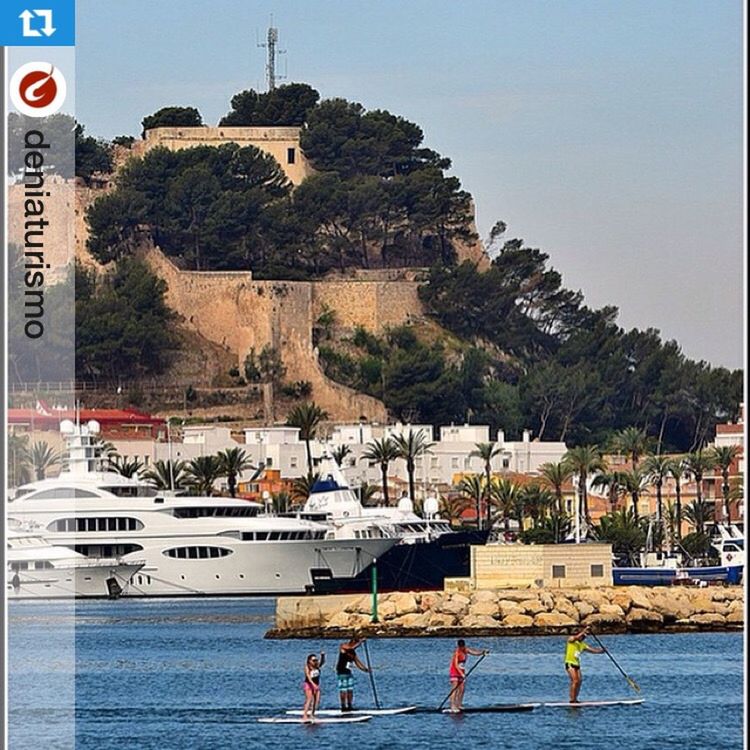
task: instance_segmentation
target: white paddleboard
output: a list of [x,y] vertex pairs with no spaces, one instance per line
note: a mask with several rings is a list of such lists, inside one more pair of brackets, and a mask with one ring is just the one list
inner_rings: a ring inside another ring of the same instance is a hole
[[[359,708],[344,712],[339,709],[320,709],[316,712],[316,716],[329,717],[343,717],[364,715],[373,716],[383,716],[410,713],[416,710],[416,706],[407,706],[407,707],[372,709]],[[302,710],[296,709],[286,711],[286,715],[299,716],[303,714]]]
[[615,706],[636,705],[644,703],[644,699],[640,698],[636,699],[611,700],[605,701],[582,701],[574,703],[568,702],[546,702],[542,704],[545,707],[565,707],[572,708],[595,707]]
[[368,715],[348,716],[342,716],[314,718],[313,720],[303,721],[301,718],[284,716],[285,717],[262,717],[257,719],[258,723],[279,724],[297,724],[312,725],[342,723],[358,723],[371,720],[372,716]]

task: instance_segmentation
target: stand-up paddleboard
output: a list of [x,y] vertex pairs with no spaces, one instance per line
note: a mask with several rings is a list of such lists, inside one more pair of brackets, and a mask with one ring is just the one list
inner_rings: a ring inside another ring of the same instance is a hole
[[[410,713],[416,711],[416,706],[408,706],[406,707],[373,709],[359,708],[344,712],[339,709],[321,709],[317,710],[315,715],[324,717],[328,716],[335,717],[341,717],[366,715],[375,717]],[[301,716],[303,712],[298,709],[285,711],[287,715],[296,716]]]
[[449,708],[441,709],[440,713],[459,716],[463,714],[492,713],[519,712],[530,711],[542,705],[539,703],[526,703],[524,704],[502,704],[487,706],[477,706],[465,707],[458,711],[454,711]]
[[644,703],[644,699],[639,698],[635,699],[610,700],[604,701],[582,701],[574,703],[568,702],[546,702],[542,704],[545,707],[561,707],[574,708],[597,707],[617,706],[638,705]]
[[312,725],[325,724],[348,723],[358,723],[368,721],[373,717],[366,715],[348,716],[317,717],[311,720],[303,720],[298,717],[282,716],[284,717],[262,717],[257,719],[258,723],[279,724],[295,724]]

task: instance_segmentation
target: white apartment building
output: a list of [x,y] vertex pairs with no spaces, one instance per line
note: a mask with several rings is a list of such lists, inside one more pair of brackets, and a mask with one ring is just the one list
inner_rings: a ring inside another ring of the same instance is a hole
[[[138,458],[148,465],[156,460],[170,459],[188,461],[198,456],[215,454],[228,448],[242,447],[252,464],[280,470],[283,478],[297,478],[307,472],[307,456],[305,442],[300,439],[298,428],[286,426],[248,427],[243,430],[244,443],[236,441],[228,427],[213,425],[196,425],[183,428],[183,440],[171,444],[149,440],[118,440],[114,442],[119,453],[130,458]],[[427,494],[436,487],[449,487],[464,473],[484,473],[484,461],[474,454],[477,444],[490,442],[490,426],[465,424],[439,427],[439,437],[426,454],[417,458],[415,476],[420,496]],[[352,487],[365,483],[381,485],[380,465],[372,465],[363,456],[372,440],[422,431],[428,442],[433,442],[435,436],[432,426],[403,424],[387,425],[356,423],[335,425],[327,437],[310,442],[313,460],[342,446],[347,446],[350,451],[343,461],[342,470]],[[499,450],[492,462],[493,473],[537,473],[542,463],[559,461],[567,450],[564,443],[534,441],[527,430],[520,441],[507,441],[501,430],[495,444]],[[398,459],[389,465],[389,479],[403,483],[408,480],[405,461]],[[253,472],[249,469],[240,479],[247,479]]]

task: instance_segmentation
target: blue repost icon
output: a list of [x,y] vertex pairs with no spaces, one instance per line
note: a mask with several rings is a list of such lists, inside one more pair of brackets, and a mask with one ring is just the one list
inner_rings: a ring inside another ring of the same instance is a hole
[[48,46],[75,46],[75,0],[0,0],[0,46],[15,47],[31,46],[35,47]]

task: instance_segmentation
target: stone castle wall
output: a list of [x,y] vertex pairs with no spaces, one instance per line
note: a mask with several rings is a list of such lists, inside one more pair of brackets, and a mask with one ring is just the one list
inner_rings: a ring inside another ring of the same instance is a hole
[[312,325],[324,309],[333,310],[337,323],[346,327],[362,326],[373,332],[381,332],[386,326],[402,324],[423,314],[417,294],[418,281],[382,281],[361,279],[304,282],[254,280],[250,272],[201,272],[181,271],[156,248],[144,251],[144,257],[153,269],[168,285],[167,302],[190,326],[205,338],[227,348],[236,355],[239,368],[252,348],[257,352],[267,345],[275,346],[281,353],[288,381],[305,380],[312,384],[314,401],[338,419],[358,419],[361,415],[378,422],[386,419],[383,403],[328,380],[322,369],[312,343]]
[[177,150],[201,145],[214,147],[233,142],[243,147],[253,146],[274,157],[294,185],[300,184],[304,178],[313,173],[312,168],[299,147],[299,127],[219,127],[199,126],[197,127],[160,127],[146,131],[146,139],[133,144],[132,155],[139,156],[156,147],[165,147],[171,150]]

